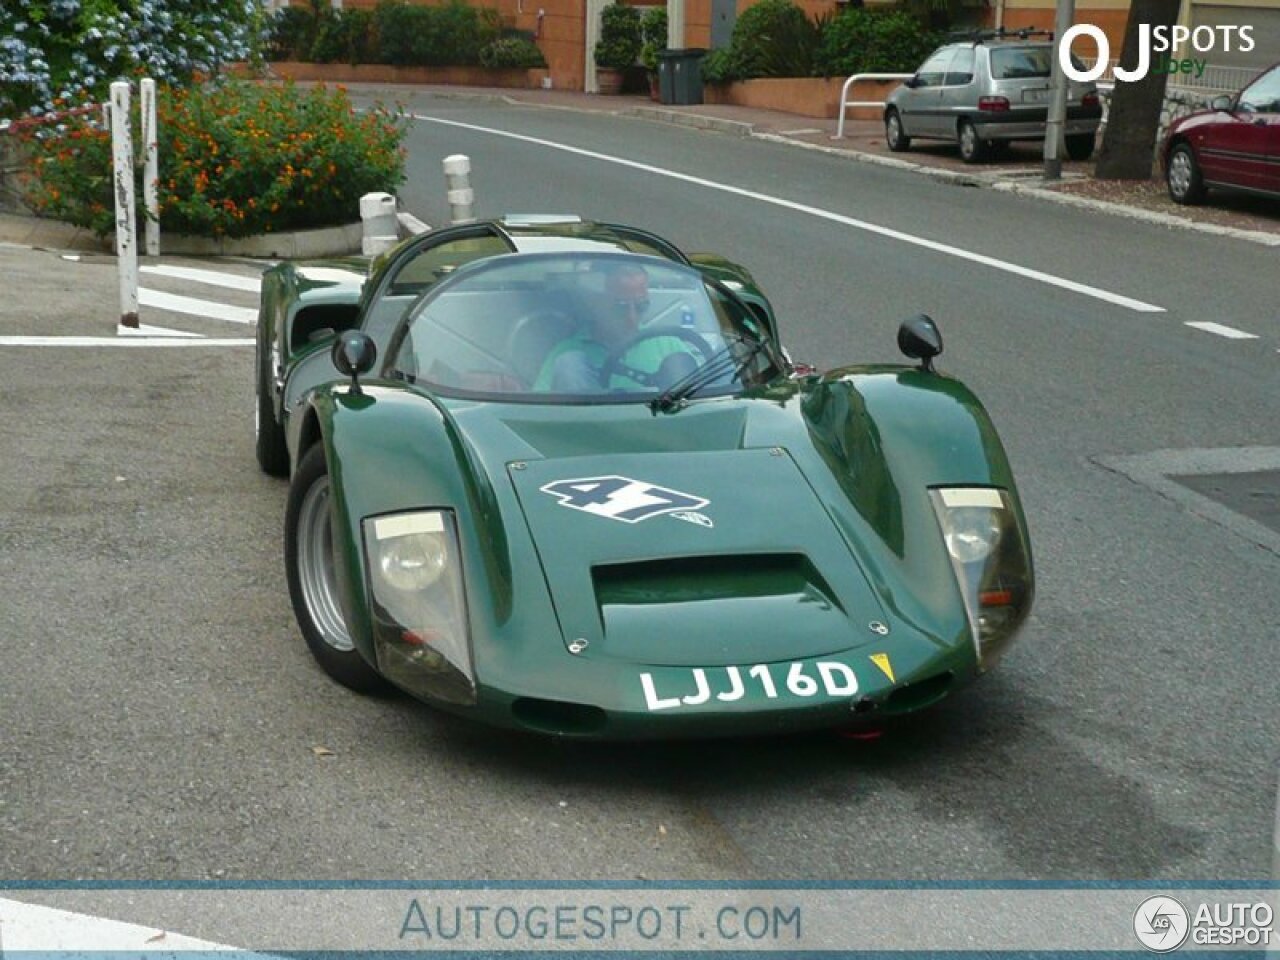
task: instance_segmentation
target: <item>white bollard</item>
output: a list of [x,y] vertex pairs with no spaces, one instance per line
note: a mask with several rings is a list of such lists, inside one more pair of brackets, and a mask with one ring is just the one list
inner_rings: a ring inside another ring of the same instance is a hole
[[474,194],[470,184],[469,176],[471,169],[470,159],[465,155],[452,155],[444,159],[443,166],[447,188],[447,197],[450,208],[450,221],[455,224],[473,221]]
[[117,81],[110,84],[113,170],[112,177],[116,219],[116,248],[118,264],[120,300],[119,326],[136,329],[139,325],[138,310],[138,272],[134,205],[135,199],[133,157],[130,127],[130,84],[126,81]]
[[151,78],[143,78],[140,83],[140,103],[142,138],[145,161],[144,180],[144,205],[146,213],[145,234],[145,248],[147,256],[156,257],[160,252],[159,209],[158,202],[158,160],[156,114],[156,92],[155,81]]
[[362,223],[362,253],[368,257],[387,251],[398,242],[399,226],[395,199],[391,194],[380,192],[372,192],[361,196],[359,204]]

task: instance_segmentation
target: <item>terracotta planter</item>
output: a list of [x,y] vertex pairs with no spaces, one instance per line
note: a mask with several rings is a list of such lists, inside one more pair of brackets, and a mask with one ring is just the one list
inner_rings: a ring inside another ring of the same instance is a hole
[[650,99],[655,102],[661,102],[661,97],[659,77],[658,73],[651,70],[648,74],[648,86]]
[[597,74],[598,92],[603,95],[617,95],[621,92],[623,76],[622,71],[609,68],[597,67]]

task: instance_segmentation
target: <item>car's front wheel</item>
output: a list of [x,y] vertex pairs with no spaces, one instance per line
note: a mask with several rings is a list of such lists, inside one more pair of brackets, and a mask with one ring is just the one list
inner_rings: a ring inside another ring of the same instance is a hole
[[960,122],[958,134],[960,154],[963,161],[967,163],[976,163],[982,161],[987,156],[987,143],[980,138],[975,127],[970,121],[965,120]]
[[1093,155],[1095,140],[1094,134],[1077,134],[1065,136],[1065,144],[1068,157],[1073,161],[1086,161]]
[[1187,143],[1179,143],[1173,149],[1169,157],[1166,173],[1167,188],[1171,198],[1179,204],[1194,205],[1203,201],[1206,191],[1201,172],[1192,149]]
[[890,150],[896,152],[903,152],[909,150],[911,143],[911,138],[905,135],[900,114],[896,109],[890,109],[886,115],[885,122],[886,141]]
[[359,692],[375,692],[385,689],[386,683],[356,650],[338,595],[333,523],[334,510],[332,489],[322,442],[315,443],[303,457],[291,483],[286,512],[285,537],[286,571],[290,596],[295,615],[310,651],[325,672],[341,684]]
[[270,354],[259,338],[255,359],[255,442],[257,459],[263,472],[273,476],[286,476],[290,467],[284,431],[276,418],[271,393]]

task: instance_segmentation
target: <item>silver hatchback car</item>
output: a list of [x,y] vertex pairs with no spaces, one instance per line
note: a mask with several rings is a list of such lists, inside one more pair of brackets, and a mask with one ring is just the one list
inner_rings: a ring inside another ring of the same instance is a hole
[[[971,163],[984,159],[994,146],[1018,140],[1041,140],[1045,137],[1054,46],[1050,34],[1043,31],[982,31],[946,44],[931,54],[913,77],[903,82],[887,99],[884,115],[887,144],[892,151],[906,151],[914,138],[957,141],[963,161]],[[1096,135],[1103,114],[1095,83],[1069,83],[1065,139],[1067,154],[1073,160],[1086,160],[1092,155]],[[1046,42],[1030,39],[1037,34],[1050,37]]]

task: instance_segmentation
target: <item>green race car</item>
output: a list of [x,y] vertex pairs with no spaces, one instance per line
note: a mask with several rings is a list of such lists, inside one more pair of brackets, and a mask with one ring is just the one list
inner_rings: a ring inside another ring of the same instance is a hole
[[284,534],[288,584],[300,628],[316,660],[337,681],[362,692],[391,684],[435,705],[506,727],[577,737],[625,738],[750,734],[872,724],[928,706],[994,665],[1030,612],[1034,580],[1025,520],[1002,446],[982,405],[961,383],[932,370],[942,337],[926,316],[904,322],[897,340],[914,365],[849,366],[818,374],[793,366],[782,348],[772,307],[745,270],[717,256],[688,255],[645,231],[566,218],[530,217],[472,223],[417,235],[377,259],[279,265],[265,274],[256,355],[258,459],[267,473],[292,475]]

